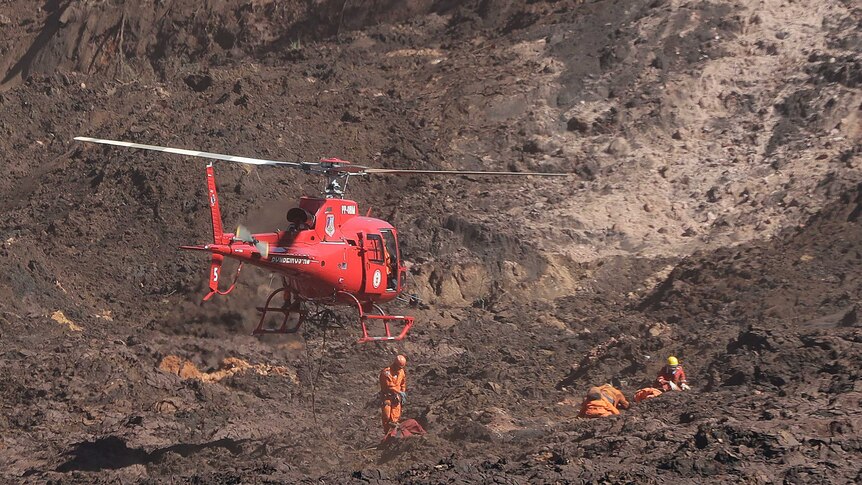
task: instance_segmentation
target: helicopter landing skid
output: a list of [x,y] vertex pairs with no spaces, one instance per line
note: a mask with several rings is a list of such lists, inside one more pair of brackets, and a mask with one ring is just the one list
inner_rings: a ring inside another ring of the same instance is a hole
[[[263,307],[257,307],[257,311],[261,312],[261,316],[258,326],[253,330],[252,335],[278,334],[290,334],[297,333],[307,317],[307,311],[301,308],[301,303],[299,299],[293,298],[293,294],[285,284],[285,287],[280,288],[271,293],[267,299]],[[264,325],[268,312],[275,312],[280,313],[284,316],[280,327],[265,327]],[[284,302],[282,306],[270,306],[272,299],[280,293],[284,293]],[[297,317],[295,325],[289,325],[292,315]]]
[[[338,292],[339,295],[345,295],[354,301],[359,311],[359,318],[362,329],[363,335],[358,341],[358,343],[376,342],[397,341],[404,339],[414,322],[414,318],[409,316],[393,315],[386,315],[382,308],[375,304],[371,304],[371,311],[375,311],[379,314],[368,313],[363,307],[363,305],[354,295],[344,292]],[[368,324],[368,320],[375,321],[382,321],[385,335],[381,336],[375,336],[369,335]],[[403,325],[400,332],[396,335],[393,335],[393,329],[391,325],[393,322],[397,325]]]

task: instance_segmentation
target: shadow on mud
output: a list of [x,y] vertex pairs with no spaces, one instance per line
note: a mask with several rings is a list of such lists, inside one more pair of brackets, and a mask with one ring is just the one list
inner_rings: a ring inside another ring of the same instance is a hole
[[[417,448],[417,442],[422,438],[415,438],[407,440],[399,441],[384,445],[382,444],[376,448],[382,452],[376,463],[378,465],[383,465],[397,458],[403,454],[409,453],[409,452]],[[361,477],[354,475],[355,478],[368,478],[363,476]]]
[[133,465],[156,463],[167,453],[172,452],[185,457],[206,449],[217,448],[224,448],[235,455],[242,452],[242,441],[223,439],[201,444],[178,444],[148,452],[141,449],[129,448],[123,440],[117,437],[111,436],[91,442],[85,442],[77,444],[74,449],[67,454],[72,458],[57,467],[56,471],[61,472],[76,471],[99,471],[109,469],[117,469]]

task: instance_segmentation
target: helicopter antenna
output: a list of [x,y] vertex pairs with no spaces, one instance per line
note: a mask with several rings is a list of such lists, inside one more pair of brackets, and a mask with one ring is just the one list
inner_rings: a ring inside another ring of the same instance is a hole
[[347,187],[349,180],[349,174],[348,174],[344,176],[344,181],[342,189],[342,193],[345,193],[347,189]]

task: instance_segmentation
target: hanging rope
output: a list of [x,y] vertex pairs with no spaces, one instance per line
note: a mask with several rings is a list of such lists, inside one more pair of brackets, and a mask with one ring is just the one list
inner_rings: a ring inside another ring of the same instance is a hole
[[309,367],[309,382],[311,386],[311,405],[313,418],[313,422],[317,425],[316,401],[316,383],[320,376],[323,366],[323,362],[326,352],[328,323],[318,318],[321,312],[315,312],[314,323],[322,324],[323,330],[322,341],[319,360],[314,358],[309,344],[308,331],[311,325],[306,325],[303,331],[303,338],[305,341],[306,357]]

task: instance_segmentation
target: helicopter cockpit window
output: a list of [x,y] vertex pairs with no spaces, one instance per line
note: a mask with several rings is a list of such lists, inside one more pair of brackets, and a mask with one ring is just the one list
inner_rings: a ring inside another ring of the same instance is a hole
[[397,283],[399,263],[399,257],[394,234],[389,230],[381,230],[381,235],[383,236],[385,253],[384,262],[386,266],[387,280],[387,290],[397,290]]
[[367,237],[367,243],[368,259],[373,262],[383,264],[385,259],[383,249],[383,243],[380,236],[375,234],[369,234]]

